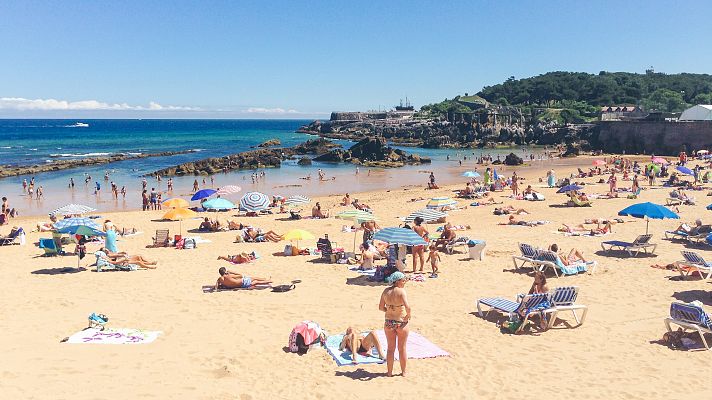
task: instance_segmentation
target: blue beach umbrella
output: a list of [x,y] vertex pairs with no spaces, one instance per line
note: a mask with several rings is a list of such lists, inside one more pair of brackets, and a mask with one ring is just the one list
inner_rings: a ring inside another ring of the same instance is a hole
[[212,195],[217,192],[216,190],[212,189],[204,189],[197,191],[191,198],[192,201],[201,199],[206,198]]
[[476,178],[481,176],[478,172],[474,171],[467,171],[462,175],[465,177],[472,178]]
[[694,175],[694,172],[688,168],[683,166],[677,166],[676,169],[678,171],[681,173],[688,175]]
[[240,209],[246,211],[252,212],[256,212],[267,209],[270,203],[269,197],[262,193],[258,192],[248,192],[241,198],[240,203]]
[[207,210],[228,210],[233,209],[238,207],[233,203],[228,200],[221,198],[215,198],[210,200],[203,202],[202,204],[203,208]]
[[415,231],[406,228],[394,227],[389,227],[376,232],[373,238],[374,240],[378,240],[392,244],[401,244],[409,246],[422,245],[427,245],[424,239],[418,235]]
[[711,204],[707,206],[706,209],[708,210],[712,210],[712,204]]
[[661,205],[648,202],[631,205],[620,211],[619,211],[618,215],[623,216],[631,216],[637,218],[646,218],[646,235],[648,232],[649,219],[679,219],[678,215],[669,209]]
[[75,229],[81,226],[85,226],[92,229],[100,231],[101,229],[98,224],[91,219],[84,217],[78,217],[74,218],[69,218],[60,220],[53,224],[54,228],[62,233],[72,233],[77,230]]
[[584,188],[581,188],[583,187],[573,184],[569,185],[567,185],[560,188],[557,192],[558,193],[567,193],[573,191],[578,191]]

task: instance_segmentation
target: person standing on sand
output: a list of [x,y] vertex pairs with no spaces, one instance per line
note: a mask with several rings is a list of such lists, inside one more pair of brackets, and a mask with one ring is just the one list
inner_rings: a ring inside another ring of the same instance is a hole
[[199,187],[197,179],[195,179],[193,185],[193,192],[197,192],[199,189]]
[[515,197],[518,195],[518,178],[516,172],[517,171],[514,171],[511,180],[511,188]]
[[[417,245],[413,247],[412,251],[413,261],[413,273],[416,273],[417,264],[420,259],[420,273],[423,273],[423,271],[425,260],[425,245]],[[413,229],[416,233],[427,241],[428,239],[428,232],[425,227],[421,226],[424,221],[423,217],[417,217],[413,220],[415,225]]]
[[612,173],[608,180],[609,186],[609,193],[610,197],[616,197],[618,196],[617,189],[617,178],[614,171]]
[[379,304],[379,310],[385,313],[384,331],[387,339],[387,351],[386,360],[388,377],[392,376],[395,353],[396,346],[398,348],[401,371],[401,376],[406,376],[407,352],[406,345],[409,333],[409,322],[411,318],[411,310],[404,287],[407,280],[406,276],[402,272],[396,271],[389,276],[386,280],[391,285],[382,292]]
[[22,185],[23,189],[23,193],[26,193],[27,191],[28,184],[26,179],[27,178],[23,179]]

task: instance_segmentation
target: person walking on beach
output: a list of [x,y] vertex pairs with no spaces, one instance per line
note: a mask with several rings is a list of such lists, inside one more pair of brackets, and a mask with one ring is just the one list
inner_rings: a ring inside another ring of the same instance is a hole
[[167,182],[167,190],[170,192],[174,191],[173,190],[173,182],[172,178],[169,178]]
[[437,278],[439,271],[440,255],[437,249],[437,247],[434,243],[431,244],[429,253],[427,261],[429,261],[431,265],[432,272],[430,276],[432,278]]
[[157,204],[157,193],[155,190],[155,188],[152,188],[150,194],[150,209],[154,210],[158,209]]
[[388,377],[392,376],[395,353],[396,348],[398,349],[401,372],[401,376],[406,376],[407,352],[406,347],[409,331],[408,325],[411,318],[411,310],[404,287],[407,280],[406,276],[401,271],[396,271],[385,280],[391,285],[382,292],[379,304],[379,310],[385,313],[384,331],[387,339],[387,351],[386,360]]
[[43,197],[43,187],[40,185],[37,190],[37,195],[36,199],[39,200]]
[[655,181],[655,171],[653,166],[649,166],[647,170],[647,174],[649,183],[649,187],[650,186],[654,185]]
[[193,192],[197,192],[199,189],[199,187],[197,179],[195,179],[193,185]]
[[75,183],[73,177],[70,177],[69,187],[70,189],[74,189],[75,185]]
[[612,173],[608,180],[609,186],[609,196],[612,197],[616,197],[618,196],[617,189],[617,179],[614,171]]
[[101,185],[99,181],[96,181],[95,184],[96,188],[95,193],[97,195],[99,195],[101,190]]

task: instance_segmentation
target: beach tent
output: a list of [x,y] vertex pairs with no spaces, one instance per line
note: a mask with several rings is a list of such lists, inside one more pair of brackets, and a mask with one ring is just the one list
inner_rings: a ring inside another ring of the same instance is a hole
[[712,121],[712,105],[696,105],[683,111],[679,119],[681,121]]

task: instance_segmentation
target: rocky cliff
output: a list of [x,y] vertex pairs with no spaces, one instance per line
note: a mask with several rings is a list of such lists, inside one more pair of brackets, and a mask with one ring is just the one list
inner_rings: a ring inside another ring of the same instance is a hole
[[365,166],[382,167],[399,167],[408,164],[422,164],[431,162],[430,158],[423,158],[414,154],[409,154],[399,149],[394,149],[387,146],[385,138],[367,138],[361,140],[357,143],[347,150],[339,149],[333,150],[314,159],[314,161],[333,162],[348,162]]

